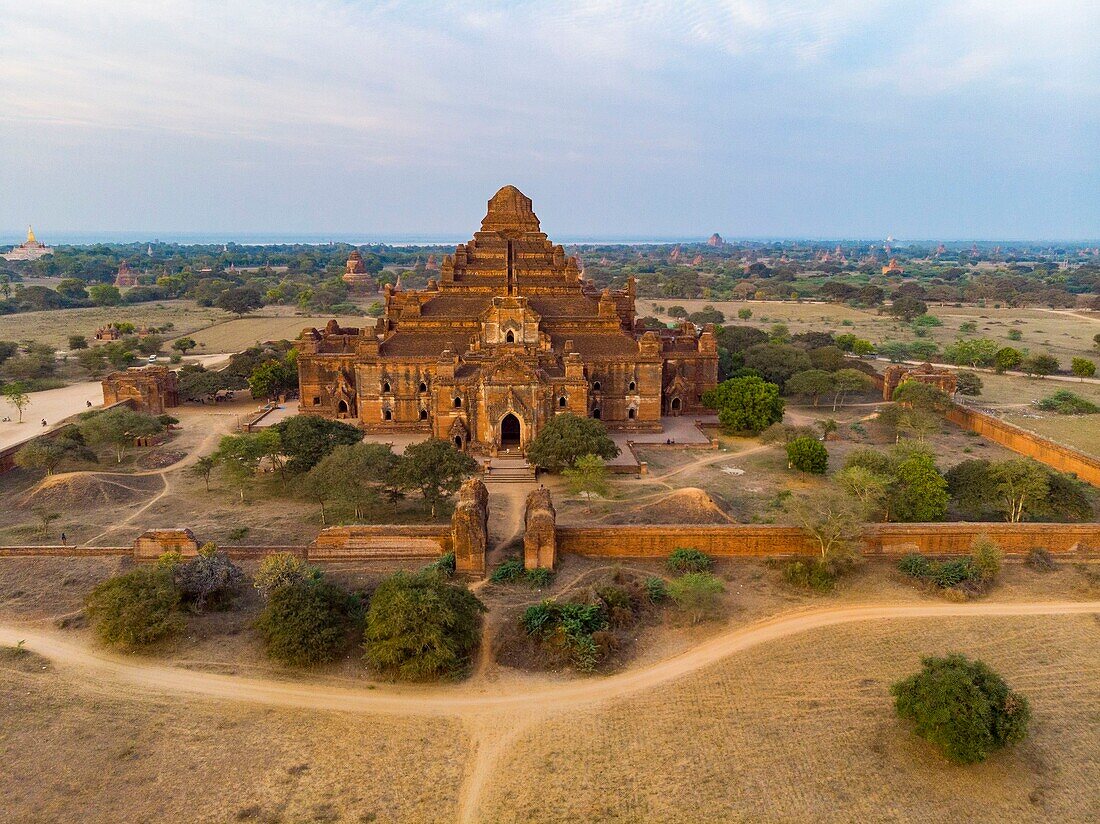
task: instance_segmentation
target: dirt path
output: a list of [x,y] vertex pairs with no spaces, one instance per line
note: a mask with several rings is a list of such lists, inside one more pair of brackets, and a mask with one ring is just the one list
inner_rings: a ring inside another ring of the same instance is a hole
[[125,657],[83,645],[54,632],[10,624],[0,624],[0,644],[12,645],[25,640],[27,648],[65,666],[89,671],[99,679],[108,678],[169,695],[186,692],[201,696],[290,708],[393,715],[468,716],[483,712],[535,706],[560,710],[620,697],[670,682],[752,647],[822,627],[870,620],[972,616],[1076,615],[1100,613],[1100,601],[1061,601],[1028,603],[878,605],[798,611],[724,632],[678,655],[638,669],[603,678],[586,679],[500,694],[486,693],[484,685],[473,682],[457,685],[391,686],[365,691],[327,685],[228,676],[178,669],[131,656]]
[[114,681],[143,693],[151,691],[174,696],[182,692],[203,697],[312,711],[358,712],[400,716],[450,716],[462,720],[470,735],[472,749],[458,793],[458,822],[477,822],[481,800],[508,748],[535,724],[561,712],[627,696],[683,678],[739,652],[811,630],[853,622],[942,617],[1037,616],[1100,614],[1100,601],[1083,602],[1059,601],[1031,603],[881,605],[796,611],[727,631],[676,656],[617,675],[535,687],[525,685],[494,693],[500,684],[486,684],[482,672],[465,684],[414,687],[388,685],[368,691],[320,684],[298,683],[179,669],[94,649],[68,639],[58,633],[14,625],[0,625],[0,644],[12,646],[23,641],[27,648],[98,682]]

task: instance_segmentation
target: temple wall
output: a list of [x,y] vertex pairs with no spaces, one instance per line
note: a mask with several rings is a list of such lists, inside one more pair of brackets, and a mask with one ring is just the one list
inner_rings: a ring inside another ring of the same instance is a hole
[[[671,525],[597,527],[556,527],[557,551],[593,557],[665,558],[678,548],[695,548],[715,557],[777,557],[818,554],[820,547],[797,527],[774,525],[738,525],[711,526]],[[899,555],[915,551],[938,555],[968,554],[975,537],[988,534],[1006,554],[1022,554],[1038,546],[1054,553],[1100,554],[1100,524],[923,523],[919,524],[876,524],[865,527],[862,552],[866,555]]]

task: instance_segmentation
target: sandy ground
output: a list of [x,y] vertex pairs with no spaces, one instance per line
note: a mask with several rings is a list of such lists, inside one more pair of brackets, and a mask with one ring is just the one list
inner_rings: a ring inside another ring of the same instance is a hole
[[[11,421],[0,422],[0,449],[8,447],[36,437],[62,420],[86,410],[88,401],[94,406],[101,406],[104,398],[100,381],[87,381],[56,389],[29,393],[30,403],[24,410],[22,423],[18,423],[17,411],[7,402],[0,404],[3,413],[0,417],[11,417]],[[40,422],[44,418],[49,426],[43,428]]]
[[[1027,603],[873,605],[804,609],[722,632],[682,653],[608,677],[521,685],[483,683],[367,689],[220,675],[92,649],[53,630],[0,624],[0,645],[23,643],[34,655],[21,666],[0,668],[9,722],[0,733],[0,752],[12,767],[0,781],[15,821],[219,821],[281,811],[272,821],[560,821],[869,820],[889,810],[889,820],[1090,820],[1097,781],[1097,742],[1089,734],[1088,707],[1097,700],[1096,619],[1100,601]],[[987,656],[1034,701],[1037,727],[1030,741],[975,768],[951,768],[893,718],[885,686],[915,667],[920,653],[960,647]],[[90,775],[85,765],[93,760],[111,765]],[[75,759],[79,750],[99,757]]]

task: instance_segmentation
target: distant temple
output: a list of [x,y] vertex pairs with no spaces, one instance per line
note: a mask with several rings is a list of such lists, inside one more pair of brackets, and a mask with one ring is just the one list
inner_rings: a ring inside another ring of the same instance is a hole
[[359,250],[352,250],[346,263],[346,270],[341,279],[353,289],[360,291],[369,291],[374,289],[374,281],[366,271],[364,263]]
[[896,258],[891,257],[888,264],[882,267],[881,271],[883,275],[901,275],[904,271],[903,267],[899,264]]
[[122,261],[119,266],[114,283],[115,286],[120,288],[125,287],[132,287],[137,285],[137,277],[132,271],[126,261]]
[[718,247],[726,245],[724,240],[719,233],[713,233],[707,241],[708,245],[714,247]]
[[635,322],[635,282],[631,277],[625,290],[600,290],[581,278],[578,262],[543,234],[529,198],[508,185],[492,196],[480,232],[443,258],[439,281],[429,280],[426,290],[407,291],[386,284],[384,314],[373,328],[342,328],[334,319],[322,330],[307,327],[297,341],[301,413],[353,421],[369,432],[418,432],[453,442],[460,449],[491,454],[511,450],[523,451],[550,418],[563,413],[600,419],[612,430],[659,431],[661,415],[703,414],[702,394],[717,384],[717,345],[714,332],[685,323],[675,330],[647,331]]
[[10,261],[33,261],[53,253],[54,249],[38,242],[32,228],[28,225],[27,240],[22,244],[14,247],[7,253],[1,256]]

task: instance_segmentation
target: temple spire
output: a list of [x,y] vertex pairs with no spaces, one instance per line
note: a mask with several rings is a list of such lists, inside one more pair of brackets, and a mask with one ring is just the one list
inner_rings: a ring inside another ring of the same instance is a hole
[[32,227],[28,224],[27,241],[29,243],[37,243],[36,238]]

